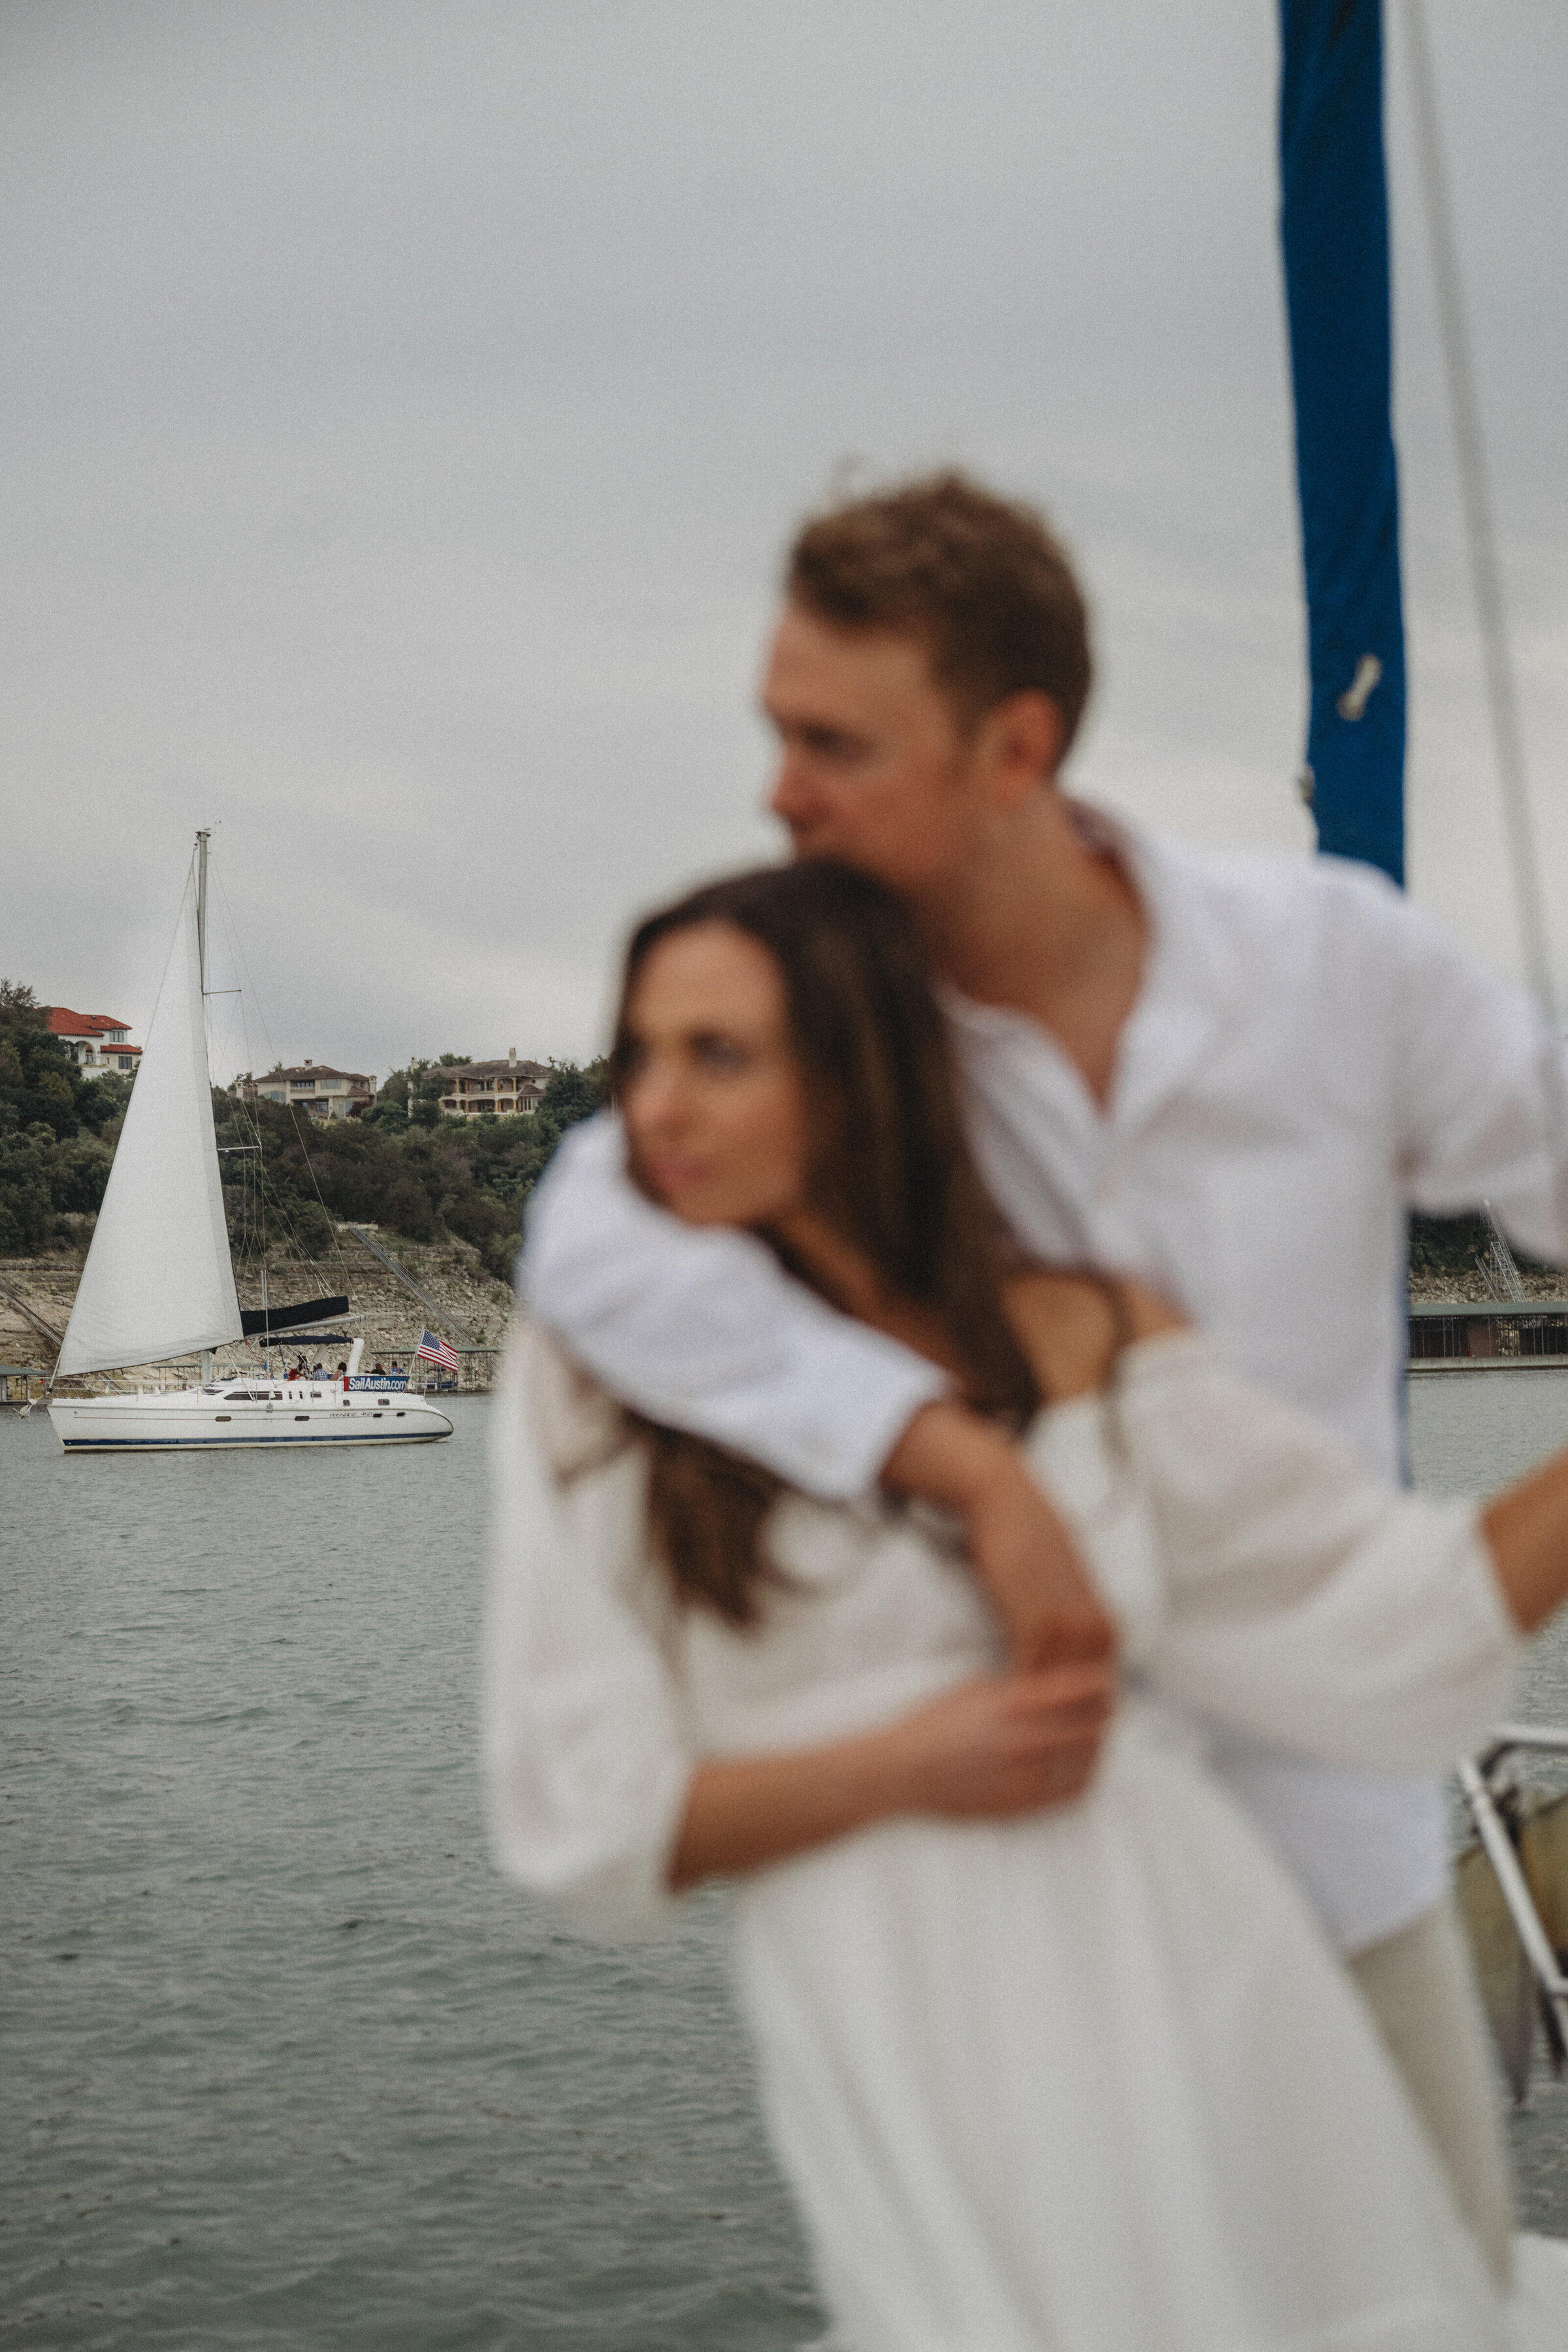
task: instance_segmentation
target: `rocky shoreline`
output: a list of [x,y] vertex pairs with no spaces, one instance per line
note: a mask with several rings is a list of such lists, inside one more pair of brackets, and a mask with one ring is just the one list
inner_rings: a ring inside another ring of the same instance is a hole
[[[364,1319],[332,1327],[364,1333],[366,1360],[410,1360],[426,1327],[459,1348],[461,1389],[489,1389],[495,1359],[514,1304],[512,1290],[486,1269],[477,1249],[458,1240],[419,1244],[371,1225],[372,1237],[436,1305],[429,1309],[365,1251],[352,1228],[336,1228],[337,1252],[310,1260],[278,1255],[267,1262],[268,1293],[273,1307],[327,1295],[350,1297],[350,1311]],[[47,1376],[54,1359],[53,1345],[24,1309],[55,1332],[64,1333],[81,1272],[81,1261],[58,1253],[36,1258],[0,1259],[0,1364],[35,1370]],[[141,1386],[179,1386],[194,1377],[195,1358],[162,1366],[128,1368],[122,1377]],[[259,1265],[235,1268],[241,1307],[257,1309],[262,1303]],[[73,1392],[103,1389],[110,1382],[90,1376],[61,1385]]]
[[[1479,1271],[1463,1274],[1421,1275],[1413,1272],[1409,1278],[1409,1297],[1412,1304],[1447,1304],[1471,1306],[1498,1303]],[[1521,1270],[1521,1284],[1526,1301],[1568,1301],[1568,1272]]]

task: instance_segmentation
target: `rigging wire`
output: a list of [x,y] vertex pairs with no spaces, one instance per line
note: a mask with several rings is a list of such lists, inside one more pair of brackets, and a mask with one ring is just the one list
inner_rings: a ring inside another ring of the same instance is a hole
[[[232,1122],[238,1132],[249,1138],[258,1165],[241,1170],[241,1258],[266,1272],[267,1248],[265,1194],[267,1183],[263,1134],[255,1104],[232,1092]],[[224,885],[221,870],[215,864],[212,876],[229,952],[246,982],[238,999],[243,1057],[248,1071],[253,1069],[255,1056],[250,1031],[250,1013],[253,1010],[268,1050],[271,1048],[266,1018]]]
[[1475,602],[1480,627],[1488,701],[1513,877],[1517,918],[1526,973],[1556,1035],[1559,1022],[1521,729],[1473,371],[1471,365],[1423,0],[1403,0],[1415,139],[1436,297],[1438,323]]
[[[258,1097],[247,1105],[242,1097],[236,1097],[235,1123],[252,1137],[258,1151],[253,1231],[256,1258],[264,1265],[268,1258],[268,1209],[280,1226],[285,1239],[300,1257],[309,1255],[283,1194],[270,1179],[266,1164],[265,1143]],[[264,1011],[220,876],[213,873],[230,950],[242,971],[246,988],[240,993],[241,1017],[247,1064],[251,1061],[246,1010],[247,1003],[255,1010],[266,1052],[277,1055]],[[294,1103],[286,1105],[316,1201],[333,1235],[330,1259],[342,1275],[347,1272],[346,1255],[337,1232],[337,1222],[326,1206],[304,1130],[309,1124]]]
[[[1542,1081],[1546,1146],[1552,1166],[1556,1256],[1568,1238],[1568,1094],[1549,938],[1490,499],[1423,0],[1402,0],[1409,68],[1414,135],[1435,286],[1438,327],[1474,596],[1481,638],[1486,689],[1513,885],[1515,909],[1525,975],[1545,1018]],[[1485,1213],[1494,1234],[1498,1231],[1489,1203]]]

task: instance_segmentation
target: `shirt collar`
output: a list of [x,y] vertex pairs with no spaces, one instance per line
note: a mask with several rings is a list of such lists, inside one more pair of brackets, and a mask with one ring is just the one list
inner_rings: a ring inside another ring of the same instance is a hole
[[[1241,977],[1228,942],[1206,908],[1195,863],[1180,845],[1149,833],[1096,804],[1074,799],[1068,803],[1075,824],[1086,841],[1115,856],[1130,877],[1150,921],[1150,943],[1139,994],[1121,1033],[1106,1118],[1116,1127],[1141,1124],[1179,1088],[1220,1034],[1237,1002]],[[1024,1035],[1046,1050],[1083,1083],[1055,1040],[1027,1015],[1009,1007],[988,1005],[969,997],[949,982],[939,980],[935,989],[944,1014],[960,1033],[978,1045]]]

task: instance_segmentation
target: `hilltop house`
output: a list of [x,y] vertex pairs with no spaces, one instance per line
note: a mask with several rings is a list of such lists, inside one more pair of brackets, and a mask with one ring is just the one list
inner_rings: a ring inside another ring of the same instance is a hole
[[46,1012],[50,1032],[62,1041],[76,1065],[95,1076],[109,1073],[133,1076],[142,1049],[129,1043],[129,1027],[113,1016],[79,1013],[63,1007],[47,1007]]
[[375,1076],[344,1072],[307,1060],[296,1067],[277,1069],[240,1084],[238,1090],[242,1097],[294,1105],[317,1120],[343,1119],[361,1113],[375,1100]]
[[451,1067],[442,1072],[443,1087],[440,1106],[443,1114],[466,1118],[530,1116],[537,1109],[549,1073],[548,1066],[531,1061],[520,1061],[514,1046],[504,1061],[494,1060]]

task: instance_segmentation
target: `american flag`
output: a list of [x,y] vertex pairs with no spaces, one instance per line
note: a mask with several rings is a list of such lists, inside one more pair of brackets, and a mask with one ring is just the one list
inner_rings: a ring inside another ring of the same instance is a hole
[[416,1360],[428,1361],[455,1374],[459,1371],[459,1360],[454,1348],[437,1338],[427,1329],[423,1332],[421,1340],[416,1351]]

